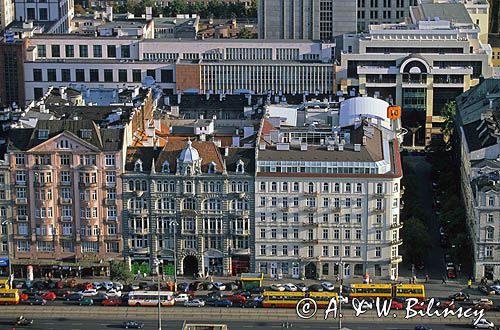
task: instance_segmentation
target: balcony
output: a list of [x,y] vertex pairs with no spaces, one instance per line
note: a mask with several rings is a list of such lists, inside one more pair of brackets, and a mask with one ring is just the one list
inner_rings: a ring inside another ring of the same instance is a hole
[[249,214],[249,210],[231,210],[230,213],[236,216],[248,216]]
[[341,211],[341,207],[340,205],[334,206],[336,205],[332,206],[331,205],[330,210],[333,212],[339,212]]
[[141,216],[149,214],[147,209],[130,209],[128,210],[129,214],[137,216]]
[[196,210],[188,209],[183,209],[181,212],[182,216],[196,216],[197,212]]
[[149,251],[148,248],[142,247],[138,247],[136,248],[132,248],[130,249],[130,253],[135,254],[148,254]]
[[384,208],[378,207],[373,209],[372,208],[372,213],[375,214],[379,214],[384,213]]
[[373,198],[375,199],[384,198],[385,196],[386,195],[382,192],[377,192],[373,194]]
[[26,186],[26,181],[18,180],[16,180],[15,183],[16,185],[21,186]]
[[245,249],[231,249],[230,252],[231,255],[250,255],[250,253],[251,253],[249,248]]
[[34,184],[35,187],[43,187],[50,186],[54,183],[51,182],[45,181],[35,181]]
[[250,232],[249,230],[239,229],[232,229],[231,231],[230,229],[230,234],[233,235],[237,235],[246,236],[250,234]]
[[17,221],[28,221],[28,216],[26,215],[18,215],[17,217]]
[[397,255],[399,256],[395,256],[391,257],[391,263],[400,263],[404,260],[403,259],[401,255]]
[[71,181],[61,181],[60,184],[62,186],[71,186]]
[[401,222],[397,223],[391,223],[390,228],[393,229],[401,229],[403,227],[403,223]]
[[85,188],[94,188],[98,186],[97,182],[79,182],[79,186]]
[[288,213],[289,211],[289,207],[281,207],[280,211],[284,213]]
[[59,203],[62,204],[72,204],[72,199],[70,198],[61,198],[63,197],[59,198]]
[[115,187],[116,187],[116,182],[105,182],[105,187],[109,187],[107,188],[112,187],[110,188]]
[[302,211],[305,212],[309,213],[313,213],[317,211],[317,207],[315,205],[314,207],[310,206],[306,206],[302,208]]
[[302,239],[303,244],[304,243],[313,244],[317,244],[318,242],[318,238],[304,238],[306,239]]
[[313,223],[309,222],[302,222],[301,226],[302,225],[304,227],[318,227],[319,225],[318,223],[314,222]]
[[305,197],[317,197],[319,196],[319,192],[304,192],[303,195]]
[[27,198],[16,198],[16,204],[27,204]]
[[398,246],[403,244],[403,240],[402,239],[398,239],[396,240],[392,240],[391,243],[392,246]]

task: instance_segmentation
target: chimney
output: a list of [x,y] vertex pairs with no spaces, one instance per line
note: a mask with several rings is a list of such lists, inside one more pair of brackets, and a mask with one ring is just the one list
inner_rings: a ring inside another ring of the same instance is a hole
[[226,147],[225,148],[224,156],[227,157],[229,156],[229,149],[230,148]]
[[493,110],[493,99],[489,99],[489,110]]
[[145,8],[146,16],[145,15],[146,21],[151,21],[153,17],[152,11],[152,7],[149,6]]
[[111,6],[107,6],[106,9],[106,15],[108,19],[108,21],[112,22],[114,18],[113,17],[113,7]]

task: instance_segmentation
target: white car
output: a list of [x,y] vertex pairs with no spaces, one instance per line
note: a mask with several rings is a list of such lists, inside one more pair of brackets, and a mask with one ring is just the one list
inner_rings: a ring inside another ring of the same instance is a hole
[[328,282],[322,282],[321,285],[325,291],[333,291],[334,289],[334,285],[332,283]]
[[485,319],[481,319],[475,326],[473,322],[472,325],[472,327],[476,329],[495,329],[495,324],[492,322]]
[[291,283],[286,283],[288,284],[284,284],[285,291],[294,292],[298,291],[297,285],[296,287],[295,285]]
[[79,292],[83,297],[91,297],[97,295],[98,293],[96,289],[91,289],[87,290]]
[[104,282],[103,281],[102,286],[105,290],[111,290],[113,287],[113,282]]
[[113,284],[113,288],[120,291],[123,290],[124,287],[122,283],[118,282],[114,282]]
[[271,290],[273,291],[277,291],[281,292],[285,291],[285,287],[281,284],[272,284],[270,287]]
[[226,287],[224,283],[220,282],[214,282],[213,285],[216,290],[222,291],[226,290]]
[[174,298],[174,301],[177,303],[184,303],[188,301],[189,301],[189,295],[184,293],[182,293],[178,295]]
[[493,305],[493,301],[489,299],[485,298],[480,298],[482,299],[475,300],[471,303],[476,304],[482,304]]
[[105,294],[109,297],[120,297],[122,296],[122,292],[118,290],[112,289],[110,290]]
[[194,300],[186,301],[184,302],[184,306],[187,307],[201,307],[205,306],[205,302],[203,300],[199,299],[192,299]]

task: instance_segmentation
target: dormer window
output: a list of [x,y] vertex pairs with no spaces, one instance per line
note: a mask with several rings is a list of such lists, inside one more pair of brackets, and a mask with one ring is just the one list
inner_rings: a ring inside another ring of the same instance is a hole
[[90,139],[92,135],[92,130],[88,129],[82,129],[80,132],[80,137],[83,139]]
[[72,144],[67,140],[61,140],[60,142],[59,140],[58,147],[60,149],[72,149]]
[[170,173],[170,165],[168,161],[165,161],[162,165],[162,172],[165,173]]
[[139,159],[135,162],[134,167],[134,172],[142,172],[143,170],[143,166],[142,166],[143,164],[141,160]]
[[243,161],[239,160],[237,163],[236,168],[236,172],[238,173],[242,173],[243,175],[244,171],[244,165]]
[[49,130],[44,129],[40,129],[39,131],[38,129],[38,138],[42,140],[42,139],[44,140],[48,139],[49,135]]
[[208,173],[212,174],[216,173],[216,166],[215,162],[211,162],[209,165]]
[[188,176],[192,175],[192,170],[190,166],[187,166],[186,169],[186,175],[190,175]]

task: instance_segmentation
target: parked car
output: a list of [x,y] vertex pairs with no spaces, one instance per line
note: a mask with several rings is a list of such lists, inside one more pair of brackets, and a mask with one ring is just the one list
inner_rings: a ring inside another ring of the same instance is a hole
[[84,297],[84,298],[80,300],[80,306],[92,306],[94,303],[93,299],[86,297]]
[[122,293],[121,291],[117,291],[116,289],[112,289],[110,290],[106,293],[108,297],[121,297]]
[[480,298],[482,299],[474,300],[471,302],[474,304],[484,304],[493,305],[493,301],[489,299],[485,298]]
[[211,282],[207,282],[203,283],[203,288],[206,290],[211,291],[213,288],[213,283]]
[[261,307],[262,305],[261,301],[258,300],[248,299],[240,306],[243,308],[254,308]]
[[323,292],[324,290],[322,286],[317,284],[314,284],[309,286],[309,290],[313,292]]
[[93,282],[92,285],[93,288],[97,290],[98,290],[102,288],[102,286],[100,282]]
[[330,282],[322,282],[321,285],[325,291],[333,291],[334,289],[334,285]]
[[500,295],[500,285],[494,285],[490,287],[492,288],[493,292],[494,290],[496,295]]
[[106,281],[102,283],[102,288],[104,288],[106,290],[110,290],[114,288],[113,282],[110,282]]
[[488,311],[493,310],[493,306],[492,304],[482,303],[476,303],[478,304],[474,304],[471,308],[474,310],[481,310]]
[[135,283],[133,283],[129,285],[131,291],[136,291],[140,289],[140,288],[139,284]]
[[177,291],[182,292],[188,292],[189,290],[189,284],[185,282],[178,284],[177,287]]
[[226,285],[224,283],[220,282],[214,282],[213,285],[215,289],[219,291],[223,291],[226,290]]
[[250,288],[250,292],[253,294],[261,294],[266,291],[266,287],[255,287],[251,289]]
[[485,285],[479,285],[478,288],[479,291],[487,295],[495,295],[496,293],[496,292],[492,287]]
[[291,283],[286,283],[288,284],[284,284],[285,291],[294,292],[298,291],[297,285],[296,287],[295,285]]
[[55,288],[59,289],[63,289],[65,284],[63,280],[60,280],[56,282]]
[[230,300],[235,306],[239,306],[243,305],[246,301],[247,300],[244,296],[236,294],[231,296],[225,297],[225,299]]
[[396,300],[392,300],[391,303],[391,309],[393,309],[400,310],[404,308],[403,303],[400,302]]
[[424,325],[418,325],[416,326],[415,326],[414,330],[431,330],[433,329]]
[[102,305],[105,306],[118,306],[122,304],[122,300],[119,298],[109,298],[111,299],[106,299],[101,302]]
[[251,297],[252,293],[250,291],[246,290],[242,291],[237,291],[233,294],[238,294],[246,298],[247,299],[249,299]]
[[40,297],[31,297],[33,298],[29,298],[23,302],[30,305],[42,305],[40,306],[46,305],[47,301],[44,299]]
[[285,287],[281,284],[273,284],[270,286],[270,290],[273,291],[277,291],[281,292],[285,291]]
[[196,291],[203,290],[203,283],[199,281],[194,281],[196,282],[191,283],[189,287],[189,290],[192,291]]
[[100,292],[96,295],[91,297],[95,304],[99,303],[103,303],[101,302],[110,298],[106,293]]
[[300,282],[295,284],[298,290],[298,291],[305,292],[309,290],[309,289],[305,284]]
[[457,301],[468,301],[469,299],[469,295],[463,292],[458,292],[449,296],[449,299]]
[[65,299],[67,300],[65,301],[80,301],[83,297],[83,295],[79,293],[72,293],[68,295],[67,295]]
[[122,327],[126,329],[140,329],[144,327],[144,323],[136,321],[130,320],[122,323]]
[[428,308],[428,304],[424,301],[420,301],[419,303],[414,306],[413,307],[414,310],[426,310]]
[[56,299],[57,297],[55,293],[51,291],[48,291],[44,293],[41,295],[41,299],[42,298],[48,301],[52,301]]
[[192,299],[194,300],[189,300],[184,302],[184,306],[187,307],[201,307],[205,306],[205,302],[203,300],[199,299]]
[[443,300],[445,301],[440,301],[439,304],[438,308],[441,309],[446,309],[452,310],[456,309],[456,304],[451,300]]
[[182,294],[178,294],[174,299],[175,303],[183,303],[187,301],[189,301],[189,295],[185,293],[180,293]]
[[214,304],[215,307],[231,307],[233,304],[231,300],[225,299],[222,299],[215,301]]
[[483,318],[479,320],[480,321],[476,324],[474,324],[474,321],[471,325],[471,327],[477,329],[495,329],[495,324],[492,322],[486,319]]
[[90,289],[80,292],[82,295],[82,296],[87,297],[91,297],[97,295],[97,293],[98,293],[96,289]]
[[69,279],[66,281],[66,285],[70,288],[72,288],[76,287],[77,283],[78,282],[74,279]]
[[237,285],[235,282],[230,282],[225,284],[227,290],[229,290],[234,291],[239,289],[238,283]]

